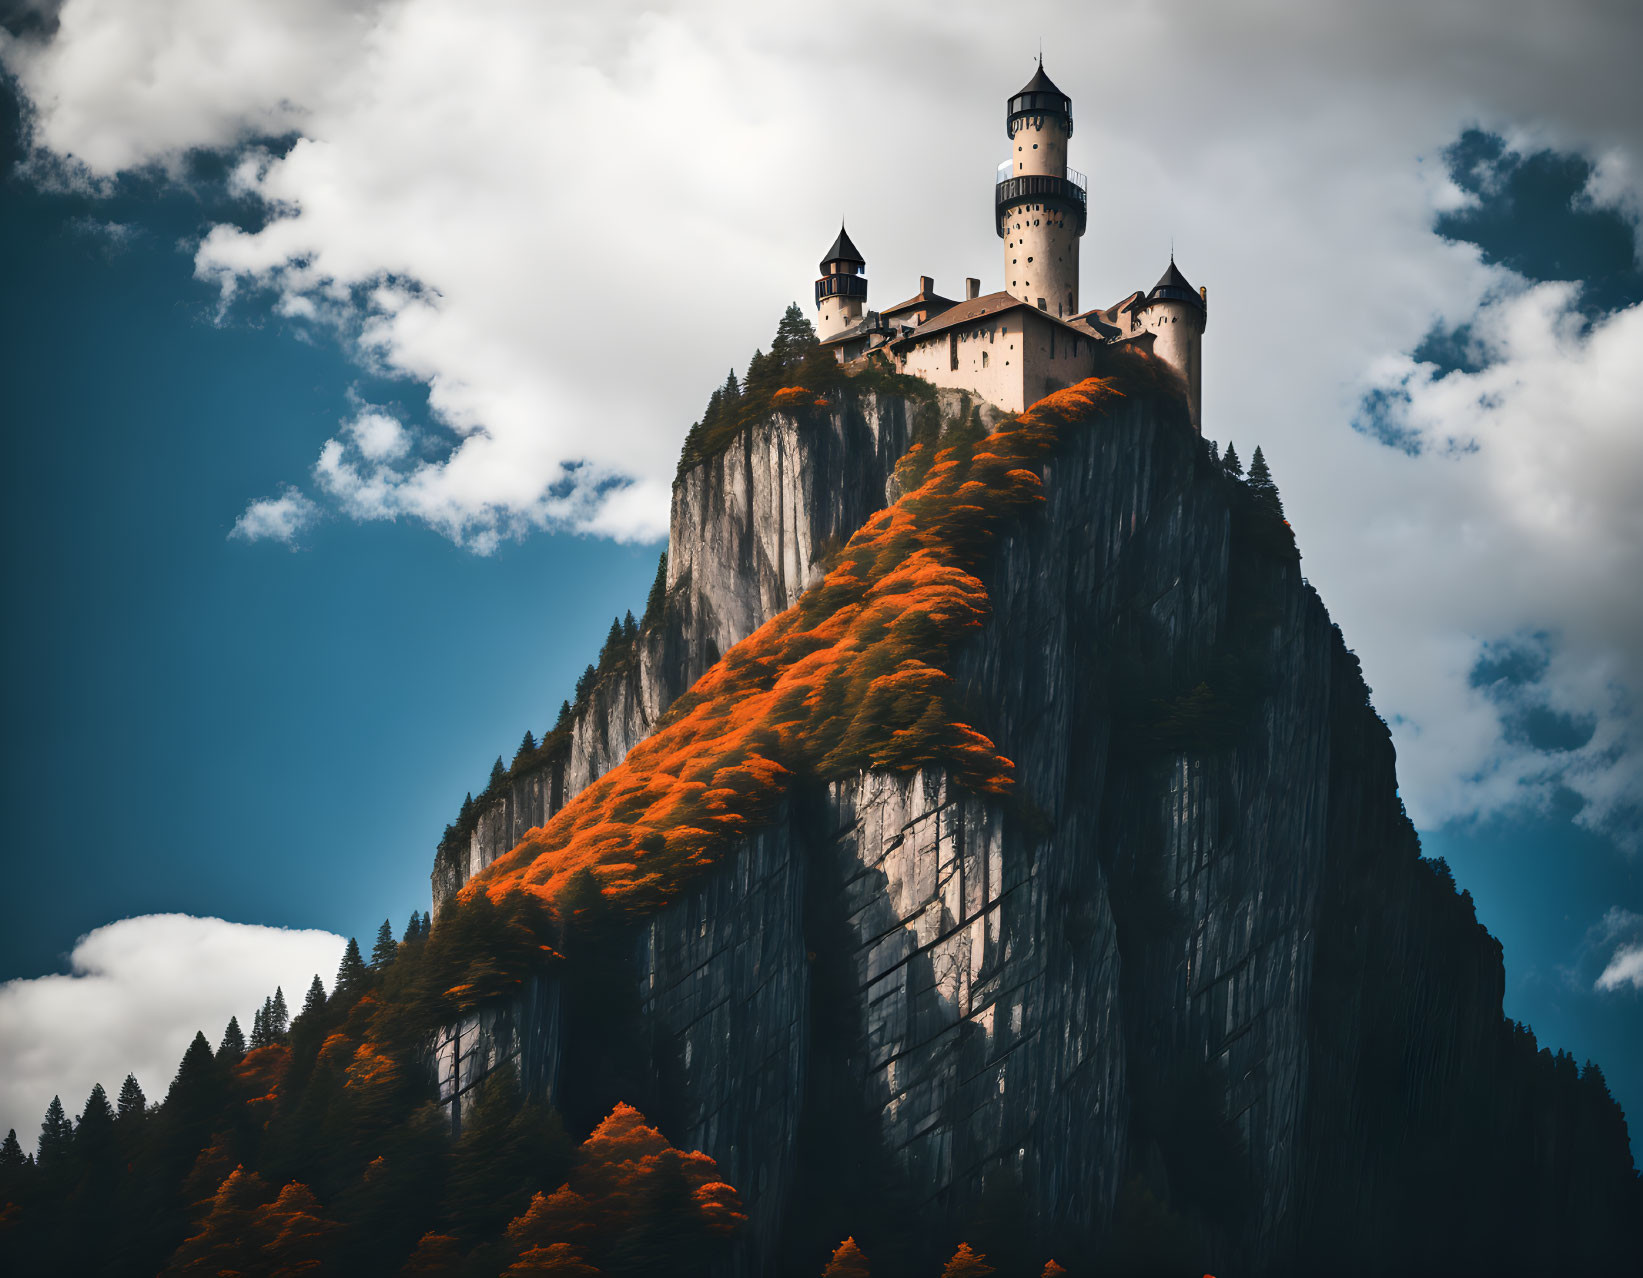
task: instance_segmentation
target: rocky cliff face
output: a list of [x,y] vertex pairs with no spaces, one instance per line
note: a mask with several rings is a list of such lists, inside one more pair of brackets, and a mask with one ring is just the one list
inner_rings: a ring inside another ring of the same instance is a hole
[[[1021,792],[1006,804],[964,792],[937,769],[909,775],[870,773],[795,792],[782,817],[676,903],[643,924],[628,954],[634,998],[624,1041],[643,1044],[645,1105],[677,1144],[708,1151],[747,1200],[752,1226],[736,1265],[747,1272],[813,1271],[816,1248],[900,1213],[910,1257],[1004,1203],[1044,1244],[1150,1256],[1190,1239],[1194,1255],[1252,1273],[1327,1262],[1333,1271],[1467,1271],[1521,1260],[1481,1226],[1510,1166],[1514,1194],[1595,1174],[1534,1150],[1530,1068],[1502,1021],[1500,950],[1419,849],[1396,796],[1392,748],[1352,658],[1281,534],[1255,514],[1243,489],[1208,460],[1173,396],[1135,396],[1102,422],[1076,431],[1045,469],[1046,507],[998,544],[987,580],[994,614],[960,659],[961,702],[1018,768]],[[913,406],[870,396],[809,431],[778,416],[682,478],[674,494],[668,623],[645,636],[633,671],[597,689],[562,765],[525,779],[483,816],[464,861],[435,867],[437,901],[620,758],[720,653],[798,597],[824,554],[884,502],[892,465],[912,436]],[[518,1059],[528,1080],[574,1107],[589,1087],[556,982],[543,980],[522,999],[452,1026],[439,1045],[442,1096],[453,1103],[498,1062]]]

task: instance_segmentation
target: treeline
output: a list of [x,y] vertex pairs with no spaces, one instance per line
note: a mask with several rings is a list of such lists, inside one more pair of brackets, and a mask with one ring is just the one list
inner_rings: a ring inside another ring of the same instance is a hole
[[397,943],[385,922],[368,962],[351,940],[329,993],[317,975],[294,1019],[279,989],[255,1012],[249,1041],[232,1018],[215,1050],[197,1033],[161,1103],[150,1105],[136,1079],[128,1076],[114,1105],[97,1085],[75,1122],[55,1097],[45,1115],[36,1152],[26,1154],[13,1130],[0,1147],[0,1273],[47,1275],[479,1275],[704,1273],[743,1222],[738,1196],[704,1154],[676,1150],[633,1108],[620,1104],[578,1144],[551,1107],[521,1094],[510,1070],[493,1072],[465,1106],[461,1134],[454,1139],[426,1060],[429,1028],[518,979],[482,973],[544,961],[535,920],[482,904],[433,930],[419,913]]

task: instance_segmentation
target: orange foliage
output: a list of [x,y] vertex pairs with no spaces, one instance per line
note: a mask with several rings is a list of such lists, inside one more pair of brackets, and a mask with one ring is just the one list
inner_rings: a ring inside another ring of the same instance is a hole
[[821,1278],[871,1278],[867,1260],[852,1236],[845,1239],[834,1252],[831,1259],[822,1272]]
[[[1067,1271],[1052,1259],[1047,1261],[1040,1278],[1066,1278]],[[1212,1278],[1206,1274],[1205,1278]]]
[[322,1268],[340,1226],[326,1219],[309,1188],[297,1182],[288,1183],[269,1202],[269,1191],[259,1176],[236,1167],[220,1184],[198,1224],[197,1232],[176,1249],[164,1273],[217,1277],[225,1273],[267,1274],[274,1278],[289,1278]]
[[821,583],[726,654],[673,706],[654,735],[463,888],[465,900],[483,891],[494,900],[523,889],[556,906],[575,875],[589,871],[607,899],[636,911],[662,905],[737,838],[769,822],[794,773],[831,779],[871,767],[907,771],[940,764],[978,793],[1006,794],[1015,768],[981,732],[957,719],[949,695],[953,680],[943,667],[955,642],[984,623],[991,604],[977,572],[993,539],[1006,523],[1042,500],[1042,481],[1033,469],[1066,427],[1094,416],[1119,394],[1107,380],[1091,379],[1047,397],[970,447],[946,447],[927,459],[920,444],[902,463],[910,492],[871,519],[850,539]]
[[[729,1236],[746,1221],[735,1189],[718,1178],[716,1162],[703,1152],[677,1150],[631,1106],[619,1103],[580,1146],[569,1181],[547,1196],[537,1192],[526,1211],[507,1226],[508,1239],[519,1249],[519,1259],[506,1273],[514,1278],[541,1273],[570,1274],[598,1272],[574,1267],[606,1252],[617,1240],[647,1226],[658,1226],[657,1213],[683,1209],[684,1218],[665,1222],[675,1236],[693,1236],[705,1242]],[[669,1196],[672,1187],[683,1187],[679,1201]]]
[[250,1051],[232,1068],[235,1087],[244,1096],[246,1105],[261,1110],[271,1107],[277,1098],[279,1088],[290,1066],[291,1050],[284,1044],[272,1044]]
[[[792,410],[813,399],[813,393],[801,386],[792,386],[778,389],[771,398],[771,408],[778,410]],[[825,405],[827,400],[814,401]]]
[[402,1278],[443,1278],[460,1271],[461,1259],[458,1240],[454,1236],[429,1232],[422,1236],[407,1262],[400,1272]]
[[968,1243],[961,1243],[942,1271],[942,1278],[986,1278],[996,1272],[994,1267],[986,1263],[985,1255],[973,1251]]

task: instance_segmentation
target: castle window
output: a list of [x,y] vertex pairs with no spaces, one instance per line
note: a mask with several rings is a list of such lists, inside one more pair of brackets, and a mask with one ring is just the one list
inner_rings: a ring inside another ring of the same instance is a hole
[[986,368],[988,366],[989,358],[989,354],[987,351],[983,351],[981,357],[981,364],[982,368]]
[[1028,262],[1030,263],[1035,259],[1029,255]]

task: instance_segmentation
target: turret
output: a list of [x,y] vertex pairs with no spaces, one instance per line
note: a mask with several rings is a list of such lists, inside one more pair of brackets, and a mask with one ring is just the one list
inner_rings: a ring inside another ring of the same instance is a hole
[[862,318],[867,297],[867,280],[864,275],[865,261],[853,244],[842,224],[837,238],[820,264],[820,277],[815,284],[815,298],[818,311],[818,337],[824,340],[850,327]]
[[1033,79],[1008,101],[1006,126],[1013,150],[1010,160],[998,166],[994,203],[998,234],[1005,239],[1005,291],[1057,316],[1078,314],[1079,242],[1087,223],[1087,185],[1084,176],[1067,167],[1068,142],[1073,128],[1070,98],[1050,81],[1041,62]]
[[1207,289],[1194,290],[1175,264],[1172,253],[1168,269],[1144,300],[1136,304],[1134,311],[1143,330],[1154,333],[1153,352],[1182,375],[1187,385],[1192,425],[1201,432],[1201,336],[1207,324]]

